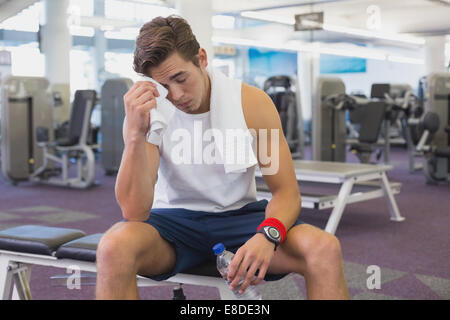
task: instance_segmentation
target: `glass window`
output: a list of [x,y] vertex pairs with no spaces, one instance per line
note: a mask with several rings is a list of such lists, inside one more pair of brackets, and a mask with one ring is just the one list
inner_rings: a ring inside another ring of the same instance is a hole
[[91,89],[95,88],[94,62],[90,52],[85,50],[80,50],[72,49],[70,52],[70,84],[71,96],[73,97],[75,91],[81,89]]
[[11,71],[12,75],[17,76],[27,76],[44,77],[45,73],[45,59],[44,55],[40,53],[37,47],[37,43],[33,43],[15,47],[4,47],[3,49],[11,52]]
[[69,5],[68,12],[71,13],[77,14],[80,16],[93,16],[94,10],[94,5],[93,0],[70,0]]
[[113,76],[129,78],[136,82],[138,76],[133,69],[133,53],[127,53],[105,52],[105,70],[111,78]]
[[126,20],[132,20],[145,22],[149,21],[155,17],[160,16],[167,16],[173,14],[177,12],[175,9],[162,6],[154,5],[143,3],[122,1],[116,0],[105,0],[105,16],[109,18],[121,19]]
[[132,40],[136,40],[136,39],[139,33],[139,28],[123,28],[119,31],[105,31],[105,38],[116,39]]
[[135,15],[134,7],[134,3],[124,1],[112,0],[105,0],[105,17],[119,19],[132,19]]

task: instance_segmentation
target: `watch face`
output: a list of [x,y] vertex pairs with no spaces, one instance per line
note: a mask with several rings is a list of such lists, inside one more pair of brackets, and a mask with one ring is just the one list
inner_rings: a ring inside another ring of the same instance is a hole
[[268,227],[268,232],[271,237],[275,239],[278,239],[280,237],[280,233],[279,232],[276,228],[270,227],[269,229]]

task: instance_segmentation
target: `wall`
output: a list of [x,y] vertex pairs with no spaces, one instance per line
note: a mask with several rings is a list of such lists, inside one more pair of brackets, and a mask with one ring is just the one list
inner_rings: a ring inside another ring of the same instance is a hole
[[357,91],[362,92],[369,96],[370,96],[370,88],[373,83],[390,83],[394,84],[399,83],[405,83],[410,84],[415,91],[417,88],[419,78],[425,75],[425,65],[419,65],[393,62],[377,60],[367,60],[367,66],[366,64],[367,71],[364,73],[352,73],[330,74],[321,74],[321,76],[338,77],[342,79],[346,86],[346,92],[349,93]]

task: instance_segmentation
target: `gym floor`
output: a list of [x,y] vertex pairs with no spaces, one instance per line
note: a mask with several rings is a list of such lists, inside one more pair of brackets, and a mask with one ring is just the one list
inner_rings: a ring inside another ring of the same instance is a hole
[[[392,148],[391,161],[395,168],[387,174],[391,181],[402,182],[402,191],[396,198],[401,214],[407,219],[403,222],[390,222],[386,201],[382,198],[347,206],[336,233],[342,245],[346,278],[352,299],[450,299],[450,183],[434,186],[425,184],[424,174],[420,170],[413,174],[408,173],[406,149]],[[115,176],[105,176],[99,159],[97,161],[96,178],[101,184],[89,190],[75,190],[24,182],[13,188],[0,174],[0,229],[26,224],[34,224],[82,229],[86,234],[103,233],[112,225],[121,220],[121,212],[114,195]],[[34,266],[31,278],[31,291],[34,299],[93,299],[95,295],[95,275],[91,274],[79,289],[70,290],[51,281],[50,276],[67,275],[63,269]],[[298,275],[292,274],[279,281],[262,283],[260,287],[264,299],[306,299],[304,279]],[[183,285],[184,292],[188,299],[219,299],[219,294],[215,288],[201,286]],[[317,211],[310,209],[302,209],[301,216],[304,221],[321,228],[325,227],[330,210]],[[140,288],[141,299],[172,299],[172,286]],[[370,264],[381,267],[381,289],[368,289],[367,280],[371,274],[367,273],[367,268]],[[357,162],[356,158],[350,154],[349,162]]]

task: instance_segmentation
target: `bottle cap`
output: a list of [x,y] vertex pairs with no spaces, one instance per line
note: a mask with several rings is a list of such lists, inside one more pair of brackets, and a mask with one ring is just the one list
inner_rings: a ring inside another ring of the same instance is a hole
[[216,244],[213,248],[214,253],[217,255],[221,254],[225,249],[224,245],[221,243],[217,243],[219,244]]

